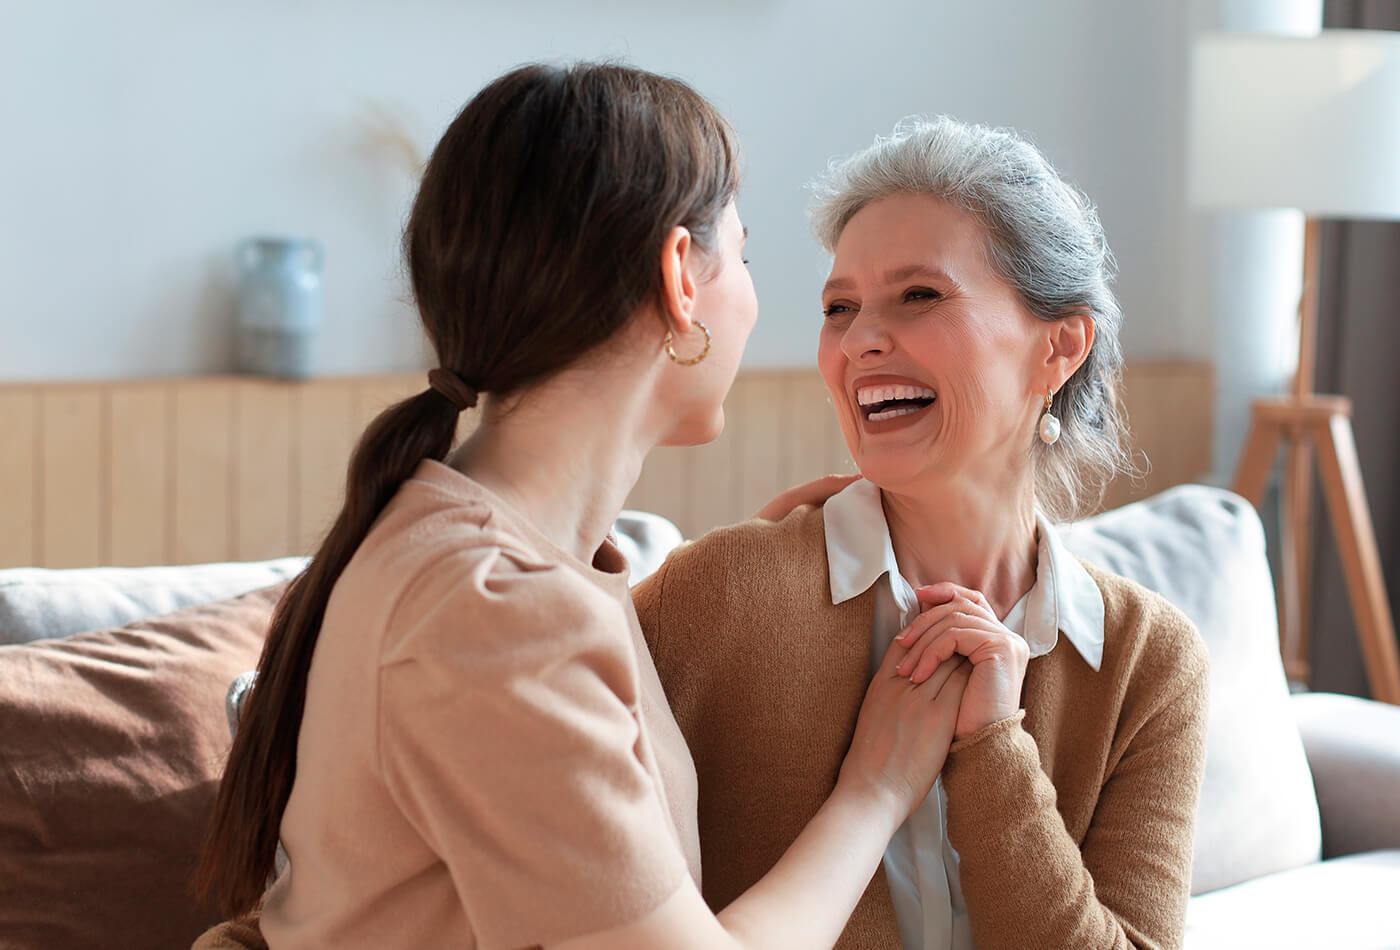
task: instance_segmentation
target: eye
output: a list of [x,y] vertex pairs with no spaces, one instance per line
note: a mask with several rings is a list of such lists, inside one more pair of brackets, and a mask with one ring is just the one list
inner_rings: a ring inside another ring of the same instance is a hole
[[832,318],[841,314],[853,312],[853,308],[846,304],[842,303],[832,303],[823,308],[824,315],[828,318]]
[[750,263],[750,259],[745,257],[741,258],[741,262],[747,267]]
[[942,295],[938,292],[929,288],[923,287],[914,287],[906,290],[903,299],[905,303],[920,300],[934,300],[939,299]]

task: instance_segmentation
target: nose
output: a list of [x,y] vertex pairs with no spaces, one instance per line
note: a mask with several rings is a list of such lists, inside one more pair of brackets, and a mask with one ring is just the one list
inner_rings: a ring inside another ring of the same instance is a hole
[[881,316],[873,309],[861,309],[843,333],[841,344],[842,350],[849,361],[856,362],[867,361],[888,355],[893,347],[893,341]]

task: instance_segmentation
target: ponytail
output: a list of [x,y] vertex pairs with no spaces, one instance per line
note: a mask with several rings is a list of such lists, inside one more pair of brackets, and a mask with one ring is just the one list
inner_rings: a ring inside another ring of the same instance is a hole
[[344,507],[306,569],[292,581],[275,611],[260,661],[256,687],[250,691],[219,789],[203,855],[194,880],[200,897],[214,897],[226,917],[240,916],[256,906],[273,874],[281,820],[293,786],[298,741],[312,657],[333,586],[387,503],[424,459],[444,460],[451,447],[459,414],[450,399],[431,389],[388,408],[372,422],[360,440],[350,460]]

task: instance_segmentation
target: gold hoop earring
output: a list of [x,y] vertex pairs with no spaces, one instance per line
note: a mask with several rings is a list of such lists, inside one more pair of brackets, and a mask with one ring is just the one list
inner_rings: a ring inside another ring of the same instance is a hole
[[678,365],[689,366],[697,364],[705,359],[711,349],[711,334],[703,323],[697,320],[692,322],[701,330],[705,337],[703,349],[697,356],[689,359],[682,359],[677,356],[673,346],[673,335],[671,331],[667,332],[664,343],[665,351],[669,358]]
[[1044,400],[1044,411],[1039,421],[1038,432],[1040,440],[1047,445],[1051,445],[1058,441],[1061,431],[1060,420],[1051,411],[1054,391],[1048,388]]

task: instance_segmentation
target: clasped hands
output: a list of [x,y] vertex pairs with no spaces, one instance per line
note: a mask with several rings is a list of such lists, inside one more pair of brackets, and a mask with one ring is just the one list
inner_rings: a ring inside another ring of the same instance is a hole
[[899,822],[905,820],[923,801],[942,770],[953,742],[1016,713],[1020,705],[1020,692],[1030,653],[1025,641],[999,622],[982,593],[946,582],[917,590],[923,611],[894,638],[870,684],[842,770],[842,777],[892,792]]
[[[869,687],[841,773],[843,784],[893,793],[900,822],[921,803],[944,766],[951,743],[1015,714],[1019,710],[1021,689],[1030,656],[1026,641],[1002,625],[981,592],[947,582],[917,589],[921,613],[895,637]],[[755,514],[759,518],[778,521],[802,504],[819,505],[860,476],[828,476],[785,491]]]
[[[897,662],[895,671],[917,685],[926,682],[941,665],[960,655],[971,662],[972,670],[958,710],[954,739],[964,738],[993,723],[1014,715],[1020,707],[1020,694],[1030,653],[1025,640],[1002,625],[981,592],[947,582],[919,588],[916,593],[923,611],[895,637],[890,650],[904,649],[908,655],[889,657]],[[782,492],[756,513],[755,517],[777,522],[801,504],[821,504],[861,476],[857,475],[829,475]],[[936,691],[944,686],[942,679],[933,685]]]
[[1029,648],[1025,640],[1000,623],[982,592],[947,582],[919,588],[916,592],[922,612],[894,638],[891,649],[903,648],[906,654],[897,660],[894,671],[916,685],[927,681],[936,671],[960,657],[971,663],[971,672],[959,704],[953,739],[963,739],[994,723],[1013,716],[1020,709],[1020,696],[1029,658]]

